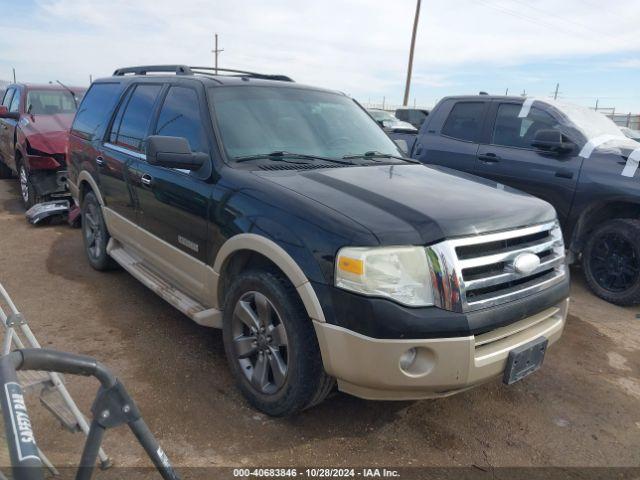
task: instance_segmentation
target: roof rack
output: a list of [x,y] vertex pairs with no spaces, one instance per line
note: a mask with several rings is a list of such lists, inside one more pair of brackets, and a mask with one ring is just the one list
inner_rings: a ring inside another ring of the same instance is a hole
[[152,66],[138,66],[121,68],[114,71],[113,76],[124,76],[125,74],[146,75],[147,73],[156,72],[174,73],[177,75],[193,75],[193,73],[187,65],[154,65]]
[[184,65],[153,65],[151,66],[138,66],[121,68],[114,71],[113,76],[123,76],[128,74],[139,75],[145,75],[148,73],[174,73],[177,75],[191,75],[198,74],[210,76],[217,76],[219,72],[237,74],[237,76],[261,79],[292,82],[294,81],[288,76],[276,74],[265,74],[241,70],[218,68],[203,66],[195,66],[191,67]]
[[[260,79],[293,82],[291,78],[287,76],[279,74],[265,74],[242,70],[201,66],[193,66],[189,67],[193,72],[206,75],[217,75],[217,72],[225,72],[239,74],[238,76],[243,76]],[[212,71],[215,73],[210,73]],[[194,71],[199,70],[201,71]]]

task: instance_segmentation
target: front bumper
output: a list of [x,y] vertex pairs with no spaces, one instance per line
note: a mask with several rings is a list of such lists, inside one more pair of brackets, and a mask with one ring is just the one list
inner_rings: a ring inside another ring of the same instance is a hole
[[[566,321],[569,299],[564,299],[559,303],[514,323],[477,335],[443,338],[415,339],[382,339],[374,338],[328,323],[314,322],[326,372],[337,378],[339,390],[362,398],[381,400],[408,400],[444,397],[464,390],[503,374],[510,350],[542,336],[547,337],[550,346],[560,338]],[[400,357],[412,347],[418,351],[414,361],[405,371],[400,365]]]

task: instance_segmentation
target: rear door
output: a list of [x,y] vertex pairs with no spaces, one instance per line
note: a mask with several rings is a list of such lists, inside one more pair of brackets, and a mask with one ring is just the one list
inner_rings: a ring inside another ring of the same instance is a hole
[[[12,157],[11,147],[11,143],[13,139],[13,132],[9,119],[4,118],[0,118],[0,158],[5,164],[9,165],[9,158]],[[11,104],[15,89],[12,87],[7,89],[2,100],[2,105],[9,109]]]
[[144,159],[144,141],[147,136],[154,110],[163,85],[159,83],[141,83],[132,85],[122,99],[114,117],[97,161],[101,191],[107,207],[125,219],[138,224],[138,200],[136,194],[136,185],[141,181],[136,175],[138,162]]
[[[135,183],[139,205],[139,225],[154,239],[155,247],[149,249],[147,259],[153,267],[186,292],[203,301],[206,296],[202,265],[207,262],[208,218],[209,205],[212,186],[208,181],[211,164],[206,164],[198,171],[181,170],[152,165],[141,159],[130,167]],[[209,139],[213,137],[203,89],[198,82],[183,82],[170,85],[161,102],[157,117],[149,134],[187,138],[192,151],[205,153],[210,156],[212,147]]]
[[451,99],[444,102],[436,114],[430,115],[430,123],[421,131],[412,156],[423,163],[439,165],[471,173],[474,171],[484,119],[489,102],[485,100],[461,100]]
[[525,117],[519,117],[523,102],[494,101],[492,105],[490,117],[492,126],[487,144],[481,145],[478,151],[476,174],[527,192],[551,203],[555,208],[562,223],[566,220],[569,214],[583,158],[578,156],[578,149],[564,154],[558,154],[538,150],[530,145],[537,131],[541,129],[559,129],[559,122],[552,112],[533,106]]

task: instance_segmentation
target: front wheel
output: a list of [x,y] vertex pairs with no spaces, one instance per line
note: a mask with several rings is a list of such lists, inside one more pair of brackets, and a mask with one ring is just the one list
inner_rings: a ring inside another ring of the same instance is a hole
[[594,293],[608,302],[620,305],[632,305],[640,302],[640,220],[628,219],[615,219],[606,222],[596,229],[587,240],[583,254],[582,263],[587,283]]
[[27,209],[31,208],[34,205],[42,201],[42,198],[37,194],[32,182],[29,171],[23,163],[19,165],[18,173],[18,177],[20,185],[20,191],[22,200],[25,207]]
[[294,414],[323,400],[333,387],[333,379],[324,372],[318,344],[313,326],[295,289],[282,274],[268,271],[249,271],[241,274],[234,280],[226,296],[224,313],[223,334],[226,355],[237,384],[243,394],[254,407],[269,415],[282,416]]

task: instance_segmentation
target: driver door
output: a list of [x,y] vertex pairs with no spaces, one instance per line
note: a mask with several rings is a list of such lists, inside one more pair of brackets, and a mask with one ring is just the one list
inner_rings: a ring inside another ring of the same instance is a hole
[[489,119],[493,126],[487,143],[479,146],[475,170],[476,174],[524,191],[549,202],[556,208],[561,224],[567,219],[573,200],[579,174],[584,159],[578,155],[579,148],[575,148],[570,152],[560,154],[547,152],[535,149],[531,144],[536,132],[541,129],[551,129],[558,128],[558,122],[551,113],[533,106],[527,116],[523,118],[518,116],[522,107],[522,102],[512,102],[496,101],[492,103]]

